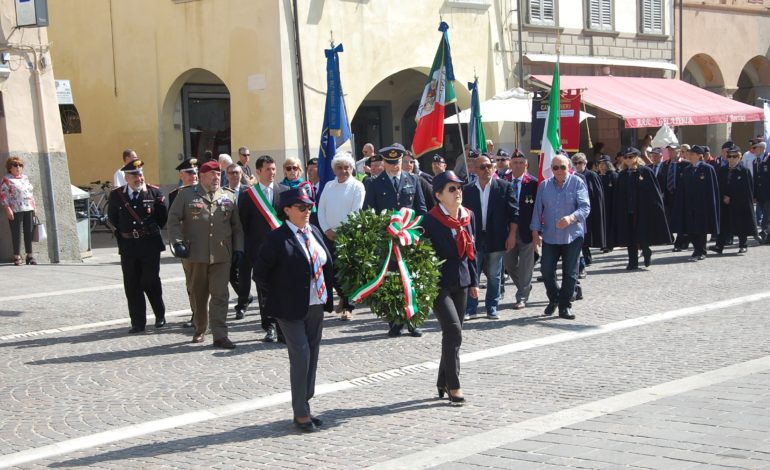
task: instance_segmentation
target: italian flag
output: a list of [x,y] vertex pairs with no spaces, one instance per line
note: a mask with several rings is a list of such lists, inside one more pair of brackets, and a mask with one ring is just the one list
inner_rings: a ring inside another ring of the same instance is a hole
[[539,182],[552,177],[553,175],[551,168],[552,161],[561,147],[560,140],[560,89],[559,64],[557,60],[554,69],[549,100],[549,107],[544,126],[545,131],[541,149],[539,172]]
[[446,22],[441,22],[438,30],[442,32],[442,38],[440,43],[420,101],[416,116],[417,125],[412,145],[412,152],[418,157],[430,151],[435,150],[443,146],[445,108],[447,104],[455,102],[456,97],[453,85],[454,77],[447,31],[449,27]]

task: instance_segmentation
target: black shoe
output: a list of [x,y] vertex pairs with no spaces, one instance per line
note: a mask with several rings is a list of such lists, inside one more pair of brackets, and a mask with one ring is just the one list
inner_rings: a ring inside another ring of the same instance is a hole
[[323,425],[323,421],[319,418],[315,417],[311,417],[311,421],[316,427],[320,427]]
[[643,254],[644,264],[645,267],[649,267],[651,264],[652,251],[648,248],[642,251]]
[[583,299],[582,287],[580,286],[576,286],[574,298],[578,301]]
[[723,247],[721,247],[717,245],[713,245],[709,247],[708,250],[714,252],[718,254],[722,254],[723,252]]
[[543,282],[544,278],[543,276],[537,276],[536,279],[537,282]]
[[455,405],[460,406],[464,405],[466,401],[464,397],[465,396],[453,396],[447,389],[447,395],[451,404]]
[[697,260],[700,261],[704,260],[706,257],[706,255],[705,254],[701,254],[697,256]]
[[423,331],[419,328],[413,328],[409,329],[409,332],[412,337],[422,337],[423,335]]
[[183,323],[183,328],[189,328],[193,327],[193,323],[190,321]]
[[266,332],[266,334],[263,340],[263,341],[272,343],[276,341],[277,339],[277,332],[275,327],[273,326],[269,326]]
[[249,295],[247,302],[247,308],[252,302],[253,304],[254,297],[251,295]]
[[683,251],[683,249],[677,246],[673,246],[675,247],[672,250],[672,252],[679,252]]
[[215,347],[225,349],[235,349],[236,345],[230,340],[226,337],[215,340],[214,340],[212,344]]
[[572,311],[568,308],[564,309],[560,309],[559,313],[559,317],[562,318],[566,319],[573,320],[575,319],[575,315],[570,312]]
[[388,332],[388,337],[400,337],[402,333],[402,325],[393,324],[390,328]]
[[286,342],[285,337],[281,334],[279,333],[277,337],[277,339],[278,343],[285,344],[286,344]]
[[743,254],[747,253],[747,247],[739,247],[738,254]]
[[134,334],[138,333],[143,332],[145,331],[145,327],[133,327],[127,332],[130,334]]
[[583,271],[579,271],[578,276],[579,279],[585,279],[587,276],[587,274],[585,270],[581,270]]
[[155,328],[161,328],[165,326],[166,325],[166,321],[165,318],[160,318],[162,319],[157,319],[155,322]]
[[319,431],[318,427],[313,423],[312,419],[304,423],[301,423],[294,418],[294,424],[301,432],[306,433],[310,433]]
[[245,308],[241,307],[236,307],[236,313],[235,318],[236,320],[240,320],[244,318],[245,314]]
[[443,399],[445,394],[446,394],[446,390],[445,387],[437,387],[438,395],[439,399]]
[[625,269],[631,271],[636,270],[640,269],[639,268],[638,264],[628,264]]
[[544,311],[544,315],[549,316],[553,314],[556,310],[558,305],[557,303],[549,303],[545,309]]

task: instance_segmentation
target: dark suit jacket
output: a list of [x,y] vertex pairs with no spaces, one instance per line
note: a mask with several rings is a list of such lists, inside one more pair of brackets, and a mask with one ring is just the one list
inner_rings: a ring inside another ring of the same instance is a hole
[[[110,193],[108,204],[108,219],[115,229],[120,255],[137,256],[165,250],[165,245],[160,230],[165,226],[168,219],[168,214],[163,194],[156,186],[146,185],[146,189],[140,193],[137,201],[128,200],[127,186],[118,187]],[[119,233],[132,233],[133,229],[142,232],[146,231],[154,234],[130,239],[122,237]],[[130,205],[134,213],[142,222],[137,221],[126,207],[126,202]]]
[[475,182],[464,186],[463,205],[473,211],[478,225],[477,242],[481,237],[485,236],[487,252],[505,251],[505,242],[508,236],[511,223],[518,223],[519,216],[517,202],[510,183],[500,179],[490,179],[490,191],[487,209],[487,223],[485,235],[482,235],[482,218],[481,193]]
[[[244,234],[244,245],[246,255],[255,263],[259,248],[264,238],[271,230],[270,226],[260,212],[248,193],[248,189],[241,192],[238,201],[238,210]],[[274,182],[274,195],[273,206],[277,208],[280,195],[290,187]]]
[[770,158],[765,154],[763,161],[758,161],[754,170],[754,195],[760,203],[763,203],[770,200]]
[[[266,291],[267,296],[265,307],[270,316],[288,320],[301,320],[308,314],[312,267],[306,255],[306,248],[301,244],[287,224],[282,226],[268,233],[259,250],[254,267],[253,276],[258,286]],[[333,280],[332,257],[324,242],[322,234],[318,228],[309,223],[315,239],[326,253],[327,261],[323,268],[323,272],[327,295],[327,299],[324,309],[330,312],[333,307]]]
[[363,209],[373,208],[377,214],[384,210],[395,210],[405,207],[413,209],[419,215],[424,215],[427,211],[422,190],[416,176],[402,171],[400,179],[397,194],[390,178],[386,172],[381,173],[379,176],[371,180],[367,188],[364,202]]
[[518,198],[518,232],[522,242],[527,243],[532,243],[532,232],[530,227],[538,186],[538,180],[527,172],[522,176],[521,187]]
[[[429,213],[423,219],[422,225],[425,236],[430,240],[438,258],[444,261],[440,268],[440,278],[439,283],[440,287],[450,289],[472,287],[478,287],[477,263],[468,259],[467,254],[461,258],[458,255],[456,241],[451,230],[442,224]],[[471,210],[470,234],[475,236],[476,226],[474,215]]]

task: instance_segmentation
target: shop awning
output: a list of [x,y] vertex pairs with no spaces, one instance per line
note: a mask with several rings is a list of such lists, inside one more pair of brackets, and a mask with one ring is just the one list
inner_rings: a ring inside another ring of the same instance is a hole
[[[584,102],[624,119],[626,128],[658,127],[667,124],[671,126],[685,126],[715,124],[733,122],[745,122],[762,121],[764,118],[762,109],[727,98],[676,79],[600,76],[560,76],[561,89],[582,89]],[[549,87],[552,79],[551,75],[537,75],[529,77],[535,85]]]

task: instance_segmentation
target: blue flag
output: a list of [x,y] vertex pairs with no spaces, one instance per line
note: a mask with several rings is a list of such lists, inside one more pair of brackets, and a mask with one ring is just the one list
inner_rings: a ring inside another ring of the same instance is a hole
[[351,138],[351,133],[346,112],[340,78],[338,53],[343,51],[343,46],[340,44],[324,51],[327,59],[327,93],[320,150],[318,160],[319,185],[318,198],[327,182],[335,178],[331,162],[339,147]]

